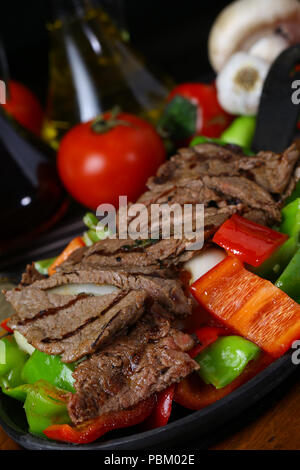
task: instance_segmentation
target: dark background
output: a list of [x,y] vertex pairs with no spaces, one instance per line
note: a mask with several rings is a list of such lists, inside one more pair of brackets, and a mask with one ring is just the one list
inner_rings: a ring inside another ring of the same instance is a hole
[[[207,40],[210,28],[215,18],[222,8],[230,2],[229,0],[104,0],[97,0],[117,19],[126,25],[130,33],[133,46],[144,55],[148,61],[170,75],[178,82],[191,80],[204,79],[212,75],[207,56]],[[49,0],[1,0],[0,15],[0,31],[7,51],[12,78],[16,79],[30,86],[38,95],[40,99],[44,101],[47,87],[48,63],[48,39],[45,25],[49,15]]]

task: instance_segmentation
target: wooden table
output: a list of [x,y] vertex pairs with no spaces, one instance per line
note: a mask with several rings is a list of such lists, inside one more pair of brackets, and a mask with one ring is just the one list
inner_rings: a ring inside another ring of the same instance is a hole
[[[292,450],[300,450],[300,434],[299,430],[300,410],[300,373],[297,373],[290,379],[279,389],[274,392],[263,401],[256,405],[255,409],[249,410],[243,417],[243,422],[238,421],[226,427],[216,434],[214,440],[219,442],[209,446],[210,449],[219,450],[273,450],[277,449]],[[20,450],[20,447],[9,438],[4,431],[0,428],[0,450]]]

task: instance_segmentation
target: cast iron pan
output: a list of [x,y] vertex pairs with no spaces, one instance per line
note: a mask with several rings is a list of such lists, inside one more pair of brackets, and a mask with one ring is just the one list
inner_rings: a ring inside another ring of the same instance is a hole
[[[291,374],[295,371],[297,366],[293,365],[290,352],[276,361],[250,381],[221,400],[202,410],[194,412],[175,406],[173,420],[166,426],[152,431],[142,432],[137,427],[120,431],[111,432],[94,443],[86,445],[75,445],[59,443],[35,437],[28,433],[25,414],[22,408],[22,404],[0,393],[0,424],[10,437],[26,449],[38,450],[132,450],[153,448],[158,449],[186,445],[197,437],[197,444],[201,449],[201,442],[205,442],[208,435],[233,420],[276,388]],[[282,151],[292,142],[299,114],[299,107],[292,103],[291,96],[293,92],[292,82],[297,79],[297,74],[293,73],[294,66],[300,62],[300,45],[291,47],[278,58],[272,67],[266,81],[260,105],[258,121],[253,147],[255,151],[264,150]]]

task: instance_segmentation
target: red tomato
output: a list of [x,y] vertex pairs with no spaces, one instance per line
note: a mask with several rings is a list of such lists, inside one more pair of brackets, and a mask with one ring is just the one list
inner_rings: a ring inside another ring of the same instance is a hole
[[197,114],[196,131],[195,135],[203,135],[209,137],[219,137],[222,133],[230,124],[233,118],[223,110],[218,102],[216,86],[213,84],[191,83],[184,83],[175,87],[168,96],[168,101],[172,100],[177,94],[187,99],[197,107]]
[[10,80],[9,83],[9,88],[10,96],[6,103],[2,105],[8,114],[12,115],[14,119],[27,129],[37,135],[40,136],[43,120],[43,111],[39,102],[33,93],[26,87],[20,83]]
[[[143,193],[147,179],[157,171],[158,167],[165,161],[165,149],[161,139],[153,127],[145,121],[133,115],[121,113],[117,116],[117,120],[127,123],[127,125],[117,124],[111,129],[102,133],[94,132],[90,122],[78,125],[66,134],[61,143],[58,155],[58,171],[64,184],[73,197],[86,206],[95,210],[100,203],[108,203],[117,206],[119,195],[126,195],[129,201],[133,202]],[[104,114],[104,120],[109,121],[110,114]]]

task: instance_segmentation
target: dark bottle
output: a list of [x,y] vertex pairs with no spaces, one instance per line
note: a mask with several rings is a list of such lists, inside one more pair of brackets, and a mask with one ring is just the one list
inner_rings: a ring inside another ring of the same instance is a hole
[[43,137],[56,149],[61,138],[68,129],[77,123],[87,121],[117,105],[124,111],[134,113],[153,121],[157,119],[168,91],[168,85],[153,75],[145,65],[142,59],[135,54],[124,39],[124,35],[115,26],[108,15],[92,0],[50,0],[53,13],[53,20],[48,26],[50,37],[49,74],[49,83],[48,102]]
[[57,176],[55,167],[53,163],[54,159],[51,148],[9,118],[0,109],[0,155],[1,161],[0,184],[0,212],[1,216],[0,229],[0,256],[14,250],[18,247],[26,244],[31,238],[52,225],[64,211],[67,205],[65,195]]

